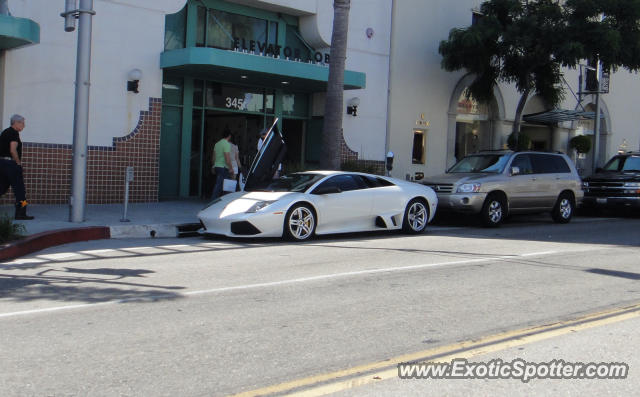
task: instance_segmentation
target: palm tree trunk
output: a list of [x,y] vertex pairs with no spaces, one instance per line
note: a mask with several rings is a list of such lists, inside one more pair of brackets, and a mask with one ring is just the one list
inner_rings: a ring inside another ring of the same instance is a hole
[[350,6],[350,0],[334,0],[334,17],[331,44],[329,73],[325,109],[323,131],[321,165],[324,169],[336,170],[340,168],[340,157],[343,109],[344,78],[347,44],[348,21]]
[[512,133],[514,137],[515,141],[515,147],[518,148],[518,144],[519,136],[521,128],[522,120],[522,114],[530,92],[531,91],[527,89],[522,93],[516,109],[516,112],[512,129]]

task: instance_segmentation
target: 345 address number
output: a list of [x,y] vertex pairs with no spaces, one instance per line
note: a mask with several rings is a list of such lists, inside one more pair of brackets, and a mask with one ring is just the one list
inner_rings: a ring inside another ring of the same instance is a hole
[[244,102],[244,98],[235,98],[227,97],[225,100],[225,107],[227,108],[242,109]]

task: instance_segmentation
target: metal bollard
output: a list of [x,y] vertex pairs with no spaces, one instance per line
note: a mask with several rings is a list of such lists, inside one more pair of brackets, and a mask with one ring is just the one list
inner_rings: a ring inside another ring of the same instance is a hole
[[131,221],[127,218],[128,203],[129,197],[129,183],[134,180],[134,167],[128,166],[125,173],[125,188],[124,205],[123,216],[120,222],[127,222]]

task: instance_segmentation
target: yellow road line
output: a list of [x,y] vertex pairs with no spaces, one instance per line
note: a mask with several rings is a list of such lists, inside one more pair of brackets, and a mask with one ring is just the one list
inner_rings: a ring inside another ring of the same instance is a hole
[[469,358],[547,339],[582,330],[614,323],[633,318],[640,317],[640,304],[595,313],[571,320],[496,334],[475,340],[471,340],[400,356],[386,360],[354,367],[340,371],[303,378],[234,395],[233,397],[266,396],[275,394],[307,397],[324,395],[367,384],[397,377],[398,373],[397,364],[407,362],[445,362],[457,358]]

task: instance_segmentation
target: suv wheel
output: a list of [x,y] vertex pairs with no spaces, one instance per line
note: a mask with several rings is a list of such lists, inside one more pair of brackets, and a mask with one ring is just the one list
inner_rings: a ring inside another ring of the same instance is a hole
[[553,219],[556,223],[567,223],[571,220],[575,206],[573,197],[567,192],[561,194],[558,198],[554,207],[551,214]]
[[489,227],[496,227],[500,225],[506,216],[506,206],[504,198],[495,194],[491,194],[485,201],[483,207],[481,211],[481,219],[484,226]]

